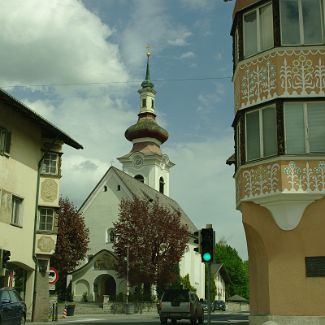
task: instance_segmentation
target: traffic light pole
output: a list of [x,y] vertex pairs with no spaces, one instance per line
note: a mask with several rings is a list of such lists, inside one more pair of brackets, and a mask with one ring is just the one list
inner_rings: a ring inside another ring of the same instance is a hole
[[211,292],[211,263],[208,263],[207,268],[208,266],[208,296],[207,294],[208,302],[208,325],[212,324],[211,323]]

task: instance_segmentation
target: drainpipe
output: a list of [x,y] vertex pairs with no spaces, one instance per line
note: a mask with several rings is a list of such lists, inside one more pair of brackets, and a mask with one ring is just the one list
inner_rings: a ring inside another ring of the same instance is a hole
[[36,196],[35,207],[34,229],[33,238],[33,246],[32,257],[34,261],[35,265],[34,280],[33,289],[33,293],[32,314],[32,323],[34,320],[35,308],[35,304],[37,292],[36,289],[37,279],[38,265],[38,261],[35,253],[36,239],[37,222],[38,216],[38,200],[39,194],[40,180],[40,176],[42,164],[45,154],[44,152],[41,158],[38,163],[37,180]]

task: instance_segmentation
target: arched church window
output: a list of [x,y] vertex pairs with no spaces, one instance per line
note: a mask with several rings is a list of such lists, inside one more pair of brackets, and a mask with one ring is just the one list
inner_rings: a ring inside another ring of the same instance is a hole
[[106,234],[105,238],[106,237],[105,241],[107,244],[112,243],[114,242],[115,236],[114,229],[112,228],[110,228],[106,230]]
[[160,177],[159,182],[159,192],[163,194],[164,194],[164,187],[165,183],[163,177]]
[[134,176],[135,179],[143,183],[144,183],[144,177],[142,175],[138,174],[139,175]]

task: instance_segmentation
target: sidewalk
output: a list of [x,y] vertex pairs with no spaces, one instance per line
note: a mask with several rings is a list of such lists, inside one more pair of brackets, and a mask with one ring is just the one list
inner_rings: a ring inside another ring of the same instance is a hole
[[146,312],[148,313],[136,314],[116,314],[106,313],[86,314],[82,314],[71,316],[64,317],[62,316],[58,318],[58,321],[52,322],[50,319],[49,322],[26,322],[26,324],[35,325],[57,324],[62,323],[76,322],[84,320],[88,322],[90,322],[93,320],[105,320],[109,321],[122,320],[127,320],[131,322],[134,320],[140,320],[138,319],[144,320],[148,319],[149,320],[153,318],[157,318],[158,320],[158,314],[153,312]]

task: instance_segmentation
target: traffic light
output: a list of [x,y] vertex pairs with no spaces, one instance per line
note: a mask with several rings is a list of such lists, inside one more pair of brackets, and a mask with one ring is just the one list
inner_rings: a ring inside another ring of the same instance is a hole
[[213,228],[203,228],[201,231],[201,256],[202,262],[207,263],[213,263],[214,259],[214,253],[215,245],[214,232]]
[[7,264],[10,260],[11,252],[7,250],[2,250],[2,268],[6,268],[7,266]]
[[193,232],[194,238],[194,244],[197,244],[197,247],[194,248],[194,251],[200,253],[201,253],[201,232],[200,230]]

